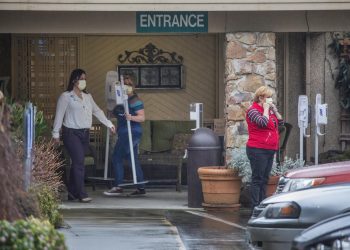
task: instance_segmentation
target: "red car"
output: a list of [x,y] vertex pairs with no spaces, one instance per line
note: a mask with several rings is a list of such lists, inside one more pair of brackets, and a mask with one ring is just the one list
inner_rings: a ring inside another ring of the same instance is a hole
[[341,162],[337,162],[317,165],[318,166],[313,166],[305,167],[287,172],[284,176],[280,178],[276,192],[279,193],[299,190],[326,184],[339,183],[350,182],[350,161],[345,161]]

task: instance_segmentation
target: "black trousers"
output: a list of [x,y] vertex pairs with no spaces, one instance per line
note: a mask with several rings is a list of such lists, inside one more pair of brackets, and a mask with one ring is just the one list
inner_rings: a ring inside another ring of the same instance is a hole
[[266,188],[269,177],[273,163],[274,155],[276,151],[274,150],[246,147],[246,148],[247,155],[250,162],[252,172],[251,191],[251,204],[252,208],[258,205],[266,196]]
[[82,199],[88,197],[87,192],[86,194],[84,185],[85,171],[85,167],[84,162],[85,154],[87,151],[89,143],[89,129],[74,129],[63,127],[62,132],[64,145],[67,150],[69,155],[71,159],[71,165],[69,181],[67,186],[69,199]]

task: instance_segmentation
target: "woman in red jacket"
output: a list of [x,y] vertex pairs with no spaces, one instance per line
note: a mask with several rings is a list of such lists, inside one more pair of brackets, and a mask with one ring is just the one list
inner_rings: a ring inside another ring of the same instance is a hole
[[273,103],[272,98],[273,92],[268,86],[262,86],[256,90],[253,103],[249,109],[247,110],[246,119],[248,126],[248,132],[249,136],[246,148],[247,155],[252,169],[251,196],[252,209],[256,206],[265,198],[266,188],[273,162],[274,155],[278,149],[279,140],[278,125],[284,124],[283,123],[282,117]]

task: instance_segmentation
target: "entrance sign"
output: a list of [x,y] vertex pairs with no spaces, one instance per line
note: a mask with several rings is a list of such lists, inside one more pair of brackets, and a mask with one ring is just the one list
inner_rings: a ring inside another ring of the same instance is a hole
[[201,32],[208,32],[208,12],[137,12],[136,15],[136,29],[138,33],[148,33],[171,32],[192,32],[196,33]]

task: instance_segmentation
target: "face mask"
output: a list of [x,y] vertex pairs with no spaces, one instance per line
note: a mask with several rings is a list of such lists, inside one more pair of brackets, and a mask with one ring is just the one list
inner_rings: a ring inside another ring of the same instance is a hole
[[86,80],[79,80],[78,83],[78,87],[81,91],[85,89],[86,87]]
[[124,85],[124,86],[126,90],[127,94],[129,94],[133,93],[133,88],[132,87],[128,85]]
[[273,99],[271,98],[266,98],[266,103],[268,104],[272,104],[273,103]]

